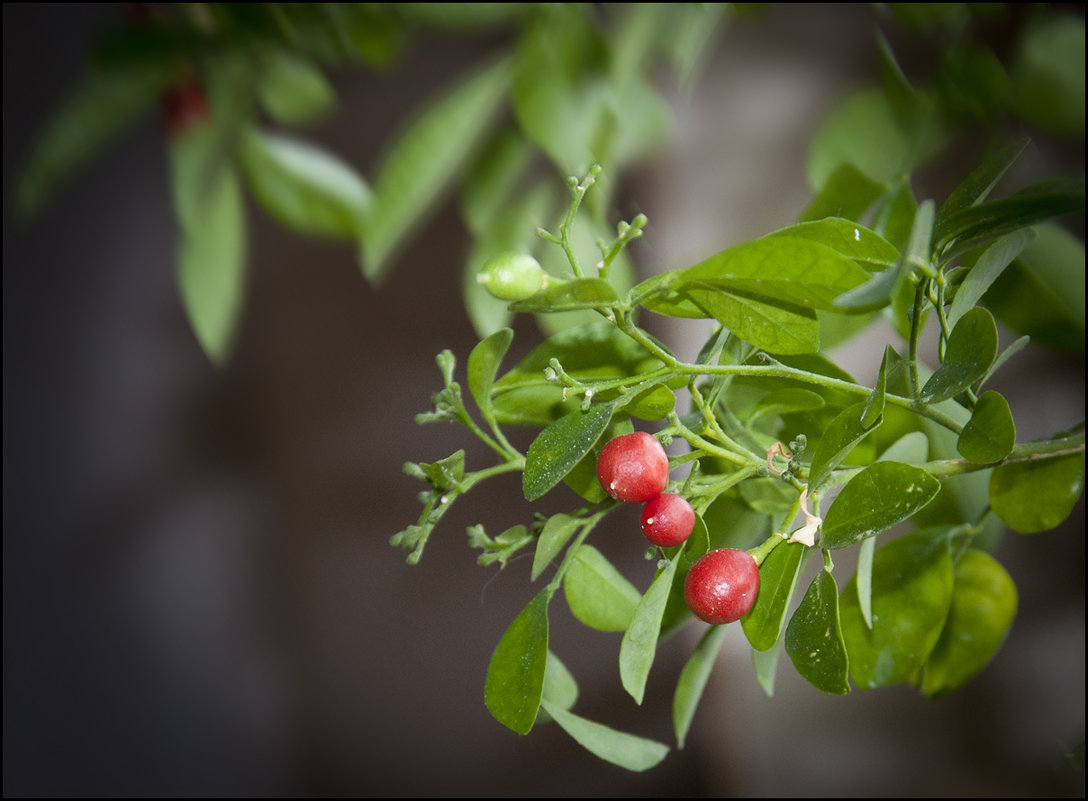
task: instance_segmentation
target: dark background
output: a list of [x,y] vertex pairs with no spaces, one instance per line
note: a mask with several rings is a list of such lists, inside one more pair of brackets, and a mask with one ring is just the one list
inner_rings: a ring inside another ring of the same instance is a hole
[[[516,477],[495,480],[447,515],[416,568],[387,539],[416,518],[418,484],[400,472],[404,460],[437,460],[466,443],[458,428],[412,424],[441,382],[432,357],[447,346],[463,361],[476,340],[458,300],[465,236],[452,208],[440,209],[379,289],[365,284],[349,246],[301,240],[250,207],[250,268],[245,314],[233,358],[222,372],[212,369],[191,335],[176,294],[173,254],[176,234],[165,176],[165,142],[151,119],[90,166],[29,226],[12,225],[7,202],[18,165],[49,112],[80,79],[90,39],[120,13],[118,6],[3,6],[4,38],[4,795],[82,795],[677,795],[1084,795],[1084,500],[1064,529],[1029,538],[1007,537],[997,552],[1022,592],[1019,617],[996,662],[961,693],[934,704],[904,687],[834,699],[819,694],[783,663],[774,700],[758,690],[740,630],[731,631],[685,749],[648,774],[634,775],[594,759],[553,725],[519,738],[491,719],[481,698],[490,650],[532,593],[524,560],[501,572],[476,566],[463,527],[482,520],[493,533],[528,516]],[[871,19],[863,7],[791,6],[731,30],[714,50],[692,97],[672,99],[677,123],[670,144],[625,182],[624,197],[650,217],[649,234],[632,248],[643,276],[792,222],[805,203],[804,148],[819,120],[841,95],[874,75]],[[472,59],[481,41],[422,40],[390,74],[350,73],[337,78],[341,112],[313,135],[367,173],[383,141],[407,109]],[[672,685],[699,632],[693,627],[662,646],[641,710],[619,688],[618,639],[581,628],[558,602],[553,609],[553,643],[581,683],[578,713],[669,743]],[[1084,419],[1083,359],[1036,350],[1017,358],[1019,373],[1002,379],[1024,440]],[[638,585],[647,582],[640,549],[624,548],[635,517],[618,514],[600,534],[601,546]],[[884,343],[864,342],[844,353],[860,381],[871,381]],[[655,329],[683,349],[697,347],[684,322]],[[530,321],[518,320],[513,359],[538,340]]]

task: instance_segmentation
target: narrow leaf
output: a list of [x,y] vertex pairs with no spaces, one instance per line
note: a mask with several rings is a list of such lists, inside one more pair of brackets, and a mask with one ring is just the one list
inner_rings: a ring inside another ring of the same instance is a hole
[[830,572],[824,568],[815,577],[786,629],[785,648],[799,674],[815,687],[826,693],[845,694],[850,691],[848,679],[848,659],[839,620],[839,595],[837,586]]
[[868,177],[852,164],[848,162],[840,164],[826,179],[822,188],[802,213],[800,218],[802,222],[822,219],[828,217],[838,217],[854,220],[860,219],[881,194],[884,190],[884,185]]
[[506,88],[508,67],[500,63],[474,76],[460,85],[447,96],[430,106],[401,136],[378,170],[373,199],[362,224],[362,261],[365,276],[375,280],[381,278],[387,266],[388,258],[451,182],[488,130]]
[[984,251],[958,288],[948,313],[949,324],[954,327],[966,312],[977,304],[989,288],[1005,269],[1036,236],[1032,229],[1022,229],[999,239]]
[[624,688],[638,704],[642,703],[646,682],[655,656],[662,618],[676,571],[678,560],[682,557],[684,549],[683,545],[655,579],[637,606],[634,616],[622,640],[619,659],[621,679]]
[[943,237],[946,231],[946,222],[950,216],[975,205],[984,200],[998,181],[1019,157],[1027,146],[1030,140],[1021,139],[1004,147],[988,156],[984,160],[951,194],[938,213],[936,221],[938,237]]
[[786,615],[796,587],[808,550],[802,543],[784,543],[775,548],[760,566],[760,587],[755,604],[749,612],[741,621],[743,632],[755,651],[766,651],[772,648],[778,640],[785,625]]
[[782,641],[778,640],[772,648],[766,651],[752,650],[752,660],[758,682],[768,697],[773,697],[778,663],[782,650]]
[[887,376],[890,364],[898,361],[898,356],[890,345],[886,345],[885,350],[879,370],[877,379],[873,391],[865,403],[861,416],[861,424],[866,430],[873,425],[882,417],[885,403]]
[[863,415],[866,403],[857,403],[845,409],[835,417],[817,444],[810,468],[809,485],[814,489],[818,489],[831,473],[849,454],[858,443],[877,428],[867,428],[863,423]]
[[859,546],[857,571],[855,584],[857,591],[859,609],[863,620],[868,628],[872,629],[872,566],[876,537],[864,539]]
[[335,102],[335,93],[322,72],[312,63],[291,52],[281,51],[262,63],[257,86],[257,97],[264,109],[274,121],[287,125],[295,125],[315,121],[331,110]]
[[985,384],[994,373],[1009,359],[1025,348],[1030,343],[1031,338],[1025,335],[1014,341],[999,354],[985,374],[979,382],[980,386]]
[[586,543],[579,548],[564,577],[564,590],[567,602],[574,617],[589,627],[602,631],[625,631],[631,623],[642,595],[599,551]]
[[728,629],[724,626],[714,626],[707,629],[681,672],[673,700],[673,722],[678,748],[683,748],[696,711],[711,672],[715,663]]
[[556,513],[547,520],[538,538],[531,573],[531,580],[534,581],[551,563],[582,524],[580,519],[561,513]]
[[544,700],[542,706],[565,732],[593,754],[606,761],[631,771],[640,772],[654,767],[664,759],[669,749],[664,744],[619,731],[576,715]]
[[564,663],[550,649],[548,650],[542,694],[542,701],[565,710],[569,710],[577,700],[579,693],[578,685],[574,677]]
[[930,502],[940,490],[940,482],[920,467],[895,462],[879,461],[862,470],[845,485],[825,515],[821,530],[820,545],[828,549],[844,548],[880,533],[905,520]]
[[[485,687],[485,703],[492,715],[502,724],[521,734],[526,734],[532,729],[541,703],[548,650],[548,606],[552,593],[551,588],[545,588],[528,604],[507,629],[493,653],[488,668]],[[554,717],[555,707],[548,711]]]
[[526,499],[531,501],[540,498],[560,481],[582,458],[590,449],[607,426],[612,414],[611,404],[597,404],[587,412],[575,411],[553,422],[541,432],[529,447],[523,477],[523,489]]
[[487,337],[475,346],[467,360],[467,381],[471,393],[485,419],[492,420],[491,390],[501,361],[510,347],[514,332],[508,328],[503,328]]

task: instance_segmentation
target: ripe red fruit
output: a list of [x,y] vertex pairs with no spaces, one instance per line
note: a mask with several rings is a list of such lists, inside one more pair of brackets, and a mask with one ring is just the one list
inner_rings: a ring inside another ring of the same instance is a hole
[[698,560],[689,571],[684,586],[685,599],[692,612],[701,620],[714,625],[731,623],[745,616],[754,604],[758,593],[760,580],[758,567],[752,556],[744,550],[726,548],[711,551]]
[[667,486],[669,470],[668,458],[661,444],[652,436],[644,432],[636,432],[613,438],[602,450],[597,463],[597,474],[602,487],[611,497],[626,503],[642,503],[659,495]]
[[646,503],[641,514],[641,524],[644,534],[653,544],[665,547],[678,546],[691,535],[695,522],[695,515],[691,506],[683,497],[670,493],[661,493]]

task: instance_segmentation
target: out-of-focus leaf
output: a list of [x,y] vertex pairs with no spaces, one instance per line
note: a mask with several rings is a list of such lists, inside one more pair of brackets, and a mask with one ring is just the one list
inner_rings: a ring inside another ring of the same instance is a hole
[[854,220],[860,219],[885,189],[883,184],[870,178],[848,161],[838,165],[825,180],[823,187],[800,216],[801,221],[819,220],[828,217],[838,217]]
[[1023,38],[1012,71],[1015,108],[1025,119],[1046,129],[1065,134],[1083,134],[1085,123],[1085,19],[1075,14],[1065,14],[1060,16],[1044,17],[1031,24]]
[[257,97],[262,106],[274,121],[287,125],[297,125],[315,121],[330,111],[335,104],[335,94],[332,87],[319,68],[309,61],[290,51],[278,51],[262,62],[257,87]]
[[993,512],[1013,530],[1022,534],[1034,534],[1055,528],[1067,519],[1083,490],[1084,474],[1084,456],[1082,452],[1060,457],[1009,463],[995,468],[990,478],[989,497]]

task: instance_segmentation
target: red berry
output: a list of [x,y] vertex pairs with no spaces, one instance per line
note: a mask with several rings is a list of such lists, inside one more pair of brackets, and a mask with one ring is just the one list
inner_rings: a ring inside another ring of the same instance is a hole
[[743,550],[725,548],[711,551],[698,560],[689,571],[684,586],[685,599],[692,612],[701,620],[714,625],[731,623],[745,616],[754,605],[758,592],[760,580],[758,567],[752,556]]
[[691,506],[683,497],[670,493],[662,493],[646,503],[641,514],[641,525],[645,535],[653,544],[665,547],[678,546],[691,535],[695,522],[695,515]]
[[204,123],[210,116],[208,105],[199,83],[190,75],[186,75],[166,91],[164,102],[164,124],[169,138],[175,139],[190,130]]
[[652,436],[644,432],[637,432],[617,437],[606,444],[597,461],[597,475],[602,486],[611,497],[626,503],[642,503],[659,495],[667,486],[669,470],[668,458],[661,444]]

